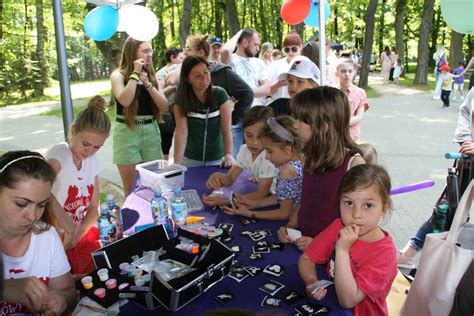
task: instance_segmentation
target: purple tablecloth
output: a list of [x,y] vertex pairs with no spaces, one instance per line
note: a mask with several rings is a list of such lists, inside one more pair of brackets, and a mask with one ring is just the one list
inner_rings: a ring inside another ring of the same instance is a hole
[[[260,220],[256,223],[244,227],[241,222],[244,218],[237,216],[233,216],[207,208],[203,211],[192,214],[206,217],[205,221],[211,224],[230,223],[234,225],[231,235],[233,239],[227,246],[240,245],[241,251],[235,258],[244,266],[254,265],[264,269],[267,265],[277,263],[286,268],[282,276],[275,277],[262,273],[254,277],[248,277],[239,283],[228,277],[214,286],[178,311],[169,313],[163,306],[154,311],[146,311],[131,303],[121,307],[121,311],[124,315],[135,314],[145,315],[149,314],[158,315],[202,315],[208,310],[220,308],[230,308],[235,307],[260,311],[269,309],[261,306],[261,302],[267,294],[258,289],[265,281],[272,279],[286,286],[279,293],[292,289],[303,295],[304,299],[292,305],[287,305],[283,301],[278,309],[287,314],[292,314],[295,307],[308,300],[304,291],[304,285],[298,274],[297,262],[301,252],[293,245],[286,245],[283,251],[273,250],[264,256],[264,260],[249,260],[248,255],[252,253],[252,247],[255,243],[249,238],[240,236],[240,232],[244,230],[270,229],[273,235],[264,239],[268,243],[278,243],[276,232],[286,221],[276,221]],[[135,226],[152,222],[150,207],[148,202],[136,194],[131,194],[124,203],[126,209],[123,213],[124,227],[128,232],[132,232]],[[195,189],[201,194],[209,194],[211,191],[205,187],[205,181],[212,172],[223,171],[217,167],[199,167],[188,169],[185,176],[185,189]],[[353,315],[349,310],[344,310],[339,306],[335,293],[334,286],[330,286],[326,299],[320,302],[313,301],[312,303],[321,303],[333,309],[330,315]],[[248,181],[248,174],[242,174],[231,189],[238,193],[247,193],[256,186]],[[222,306],[213,297],[223,293],[232,293],[236,298]],[[318,267],[318,274],[324,274],[324,267]]]

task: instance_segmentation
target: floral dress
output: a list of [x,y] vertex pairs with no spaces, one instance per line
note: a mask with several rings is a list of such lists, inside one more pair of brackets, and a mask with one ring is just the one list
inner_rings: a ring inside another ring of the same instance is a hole
[[294,169],[297,175],[297,176],[293,178],[281,179],[279,176],[279,170],[278,173],[276,185],[276,193],[275,195],[278,200],[293,200],[293,211],[296,209],[300,202],[301,198],[302,186],[303,174],[302,169],[302,165],[301,161],[290,161],[289,163]]

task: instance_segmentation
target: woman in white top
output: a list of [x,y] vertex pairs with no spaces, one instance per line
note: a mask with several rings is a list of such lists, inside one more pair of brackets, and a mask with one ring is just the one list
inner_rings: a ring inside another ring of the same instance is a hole
[[52,184],[55,177],[54,171],[39,153],[26,151],[18,151],[5,153],[0,159],[0,229],[0,250],[2,254],[4,279],[3,300],[0,304],[2,315],[34,313],[54,314],[58,315],[72,311],[77,302],[77,294],[65,253],[58,235],[52,224],[53,217],[47,206],[51,193]]

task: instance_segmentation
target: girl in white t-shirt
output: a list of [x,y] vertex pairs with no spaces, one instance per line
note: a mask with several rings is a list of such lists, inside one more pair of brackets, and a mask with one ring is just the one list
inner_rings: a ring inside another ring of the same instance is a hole
[[0,301],[0,311],[2,315],[40,313],[58,315],[71,312],[77,303],[77,295],[70,269],[65,253],[58,235],[52,224],[53,217],[47,205],[50,198],[52,185],[55,177],[54,171],[46,162],[40,154],[28,151],[16,151],[4,154],[0,159],[0,226],[0,248],[3,264],[3,301]]
[[52,191],[53,195],[51,204],[60,229],[64,231],[64,244],[73,274],[87,274],[95,268],[90,253],[100,248],[98,229],[95,225],[99,216],[99,189],[98,176],[100,169],[95,153],[100,149],[109,135],[111,126],[110,120],[105,112],[105,100],[99,96],[95,96],[89,103],[86,109],[80,112],[72,126],[67,141],[53,146],[46,156],[48,162],[53,168],[57,175]]
[[[212,174],[207,180],[206,185],[209,189],[217,190],[222,187],[228,187],[233,184],[244,168],[248,168],[251,172],[258,185],[256,191],[245,195],[248,199],[254,200],[261,199],[267,196],[272,188],[273,180],[276,175],[276,168],[267,158],[260,139],[260,132],[268,118],[273,116],[273,109],[263,106],[254,106],[246,114],[243,121],[245,144],[241,146],[236,160],[236,164],[226,173],[217,172]],[[204,196],[203,202],[210,206],[220,206],[229,204],[229,200],[222,197],[212,196]]]

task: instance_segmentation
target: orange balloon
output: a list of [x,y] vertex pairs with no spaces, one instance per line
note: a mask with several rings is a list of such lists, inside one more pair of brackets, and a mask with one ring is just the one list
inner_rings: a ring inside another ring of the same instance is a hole
[[294,25],[299,24],[304,21],[308,14],[310,10],[310,4],[311,4],[310,0],[287,0],[282,3],[280,12],[283,20],[290,25]]

